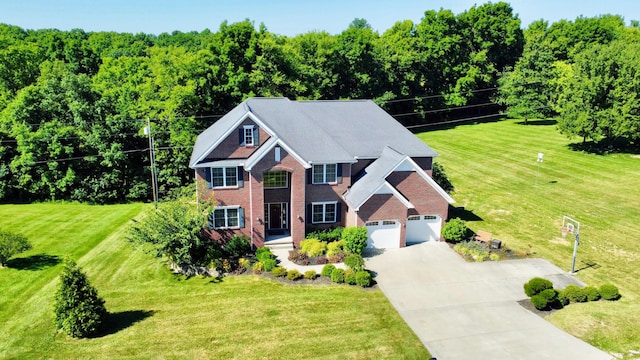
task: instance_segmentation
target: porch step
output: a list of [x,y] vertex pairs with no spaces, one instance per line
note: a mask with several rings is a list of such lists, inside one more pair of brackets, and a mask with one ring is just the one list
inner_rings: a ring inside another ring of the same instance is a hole
[[265,246],[271,249],[272,251],[277,250],[286,250],[286,251],[294,249],[293,244],[292,242],[284,243],[277,243],[267,242],[266,241]]

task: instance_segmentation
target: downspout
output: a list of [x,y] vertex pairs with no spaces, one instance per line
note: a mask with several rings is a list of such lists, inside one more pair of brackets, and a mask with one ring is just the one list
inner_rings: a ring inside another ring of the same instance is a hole
[[197,208],[197,212],[200,213],[200,201],[198,189],[197,170],[197,168],[195,168],[194,171],[195,188],[196,198]]
[[251,170],[248,170],[249,177],[249,181],[250,201],[250,229],[251,237],[250,235],[251,241],[251,247],[254,248],[254,238],[253,240],[254,234],[254,225],[253,221],[254,221],[253,210],[253,206],[252,185],[252,177]]

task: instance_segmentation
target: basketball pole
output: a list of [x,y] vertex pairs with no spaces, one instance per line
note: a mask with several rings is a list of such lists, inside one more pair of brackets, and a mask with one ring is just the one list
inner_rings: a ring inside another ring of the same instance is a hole
[[574,236],[574,244],[571,270],[570,274],[574,275],[576,273],[575,268],[576,259],[577,255],[577,251],[579,244],[579,238],[580,222],[565,215],[563,218],[563,230],[572,230],[570,231]]

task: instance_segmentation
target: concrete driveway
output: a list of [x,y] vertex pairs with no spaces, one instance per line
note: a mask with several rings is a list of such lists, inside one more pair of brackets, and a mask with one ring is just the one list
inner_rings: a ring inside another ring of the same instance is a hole
[[432,354],[440,360],[463,359],[583,359],[613,359],[610,355],[560,330],[550,323],[520,306],[516,301],[526,299],[522,285],[534,276],[549,278],[558,289],[578,281],[557,267],[542,259],[530,259],[475,263],[466,263],[447,244],[430,242],[399,249],[389,249],[380,254],[365,257],[366,267],[376,272],[378,284],[390,301]]

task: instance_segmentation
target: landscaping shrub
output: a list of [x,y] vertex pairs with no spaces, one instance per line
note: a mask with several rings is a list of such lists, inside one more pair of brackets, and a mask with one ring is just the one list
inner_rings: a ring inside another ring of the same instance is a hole
[[570,301],[566,296],[563,291],[559,291],[557,294],[557,302],[559,305],[559,307],[563,307],[569,305]]
[[303,275],[296,269],[292,269],[287,271],[286,277],[290,280],[294,281],[298,279],[302,278]]
[[442,230],[442,235],[447,241],[454,242],[458,242],[462,241],[467,238],[468,229],[465,222],[459,218],[455,218],[448,221],[444,226]]
[[319,257],[315,259],[316,264],[319,265],[327,264],[328,263],[328,259],[325,257]]
[[327,255],[327,258],[328,262],[333,263],[339,263],[344,261],[346,254],[343,252],[341,252],[331,256]]
[[587,301],[598,301],[601,297],[601,295],[597,288],[596,288],[592,286],[588,286],[582,289],[587,298]]
[[264,271],[269,272],[273,270],[273,269],[277,264],[277,263],[276,259],[267,259],[262,262],[264,266]]
[[270,248],[263,246],[264,247],[257,248],[255,253],[255,257],[257,261],[263,262],[266,260],[271,259],[275,259],[276,257],[272,252]]
[[489,259],[492,261],[499,261],[500,259],[500,255],[496,253],[492,253],[489,255]]
[[587,296],[585,292],[584,292],[582,288],[576,285],[568,285],[563,291],[564,296],[569,299],[570,302],[586,302],[587,300]]
[[348,227],[343,230],[342,234],[342,238],[344,241],[344,247],[346,252],[353,254],[362,254],[363,250],[366,249],[368,236],[366,227]]
[[350,285],[355,285],[356,283],[356,271],[355,271],[351,269],[346,269],[344,275],[344,282]]
[[344,241],[342,240],[338,240],[340,241],[336,241],[328,243],[326,255],[329,257],[339,254],[344,254]]
[[250,238],[245,235],[240,236],[238,235],[233,235],[232,239],[224,245],[224,250],[229,258],[233,259],[237,259],[246,256],[252,252]]
[[546,279],[538,277],[534,277],[528,282],[524,284],[524,291],[527,296],[531,297],[538,294],[544,290],[553,288],[552,282]]
[[489,257],[489,255],[488,253],[483,251],[478,253],[474,256],[476,262],[482,262],[486,261]]
[[332,272],[336,269],[335,265],[331,264],[327,264],[322,268],[321,273],[321,275],[327,277],[331,277]]
[[344,283],[344,279],[345,273],[344,269],[338,268],[337,268],[333,270],[331,274],[331,278],[332,282],[339,283]]
[[361,270],[364,268],[364,260],[361,255],[357,254],[351,254],[344,258],[344,264],[350,268],[356,271]]
[[287,269],[281,266],[277,266],[272,269],[271,274],[276,277],[282,277],[287,276],[288,272]]
[[609,284],[605,284],[600,287],[600,291],[601,297],[605,300],[618,300],[621,296],[618,289],[615,285]]
[[296,249],[292,250],[290,250],[289,253],[288,259],[293,262],[296,263],[300,263],[304,261],[304,260],[308,260],[308,256],[304,253],[301,252]]
[[264,263],[260,261],[256,261],[253,265],[253,271],[255,274],[259,274],[264,271],[265,271]]
[[304,273],[304,277],[305,279],[314,280],[317,276],[317,274],[315,270],[309,270]]
[[550,304],[556,301],[557,299],[557,294],[558,294],[556,290],[552,288],[550,288],[542,291],[537,295],[539,295],[547,299],[547,300]]
[[316,230],[308,233],[307,238],[315,238],[321,241],[329,243],[334,242],[340,240],[342,235],[343,227],[335,227],[337,228],[322,230]]
[[356,272],[356,285],[363,287],[367,287],[371,286],[372,282],[372,277],[370,273],[365,270],[361,270]]
[[309,238],[304,240],[300,242],[300,252],[306,253],[310,257],[316,257],[325,254],[327,248],[327,244],[317,239],[313,238]]
[[97,291],[89,282],[86,276],[78,266],[73,261],[66,259],[60,278],[60,283],[54,297],[54,311],[56,327],[73,337],[80,338],[89,336],[96,333],[107,316],[107,311],[104,305],[104,300],[99,297]]
[[248,270],[249,269],[251,268],[251,262],[249,259],[245,258],[240,258],[238,262],[240,267],[241,267]]
[[531,298],[531,303],[539,310],[546,310],[548,307],[548,302],[547,298],[540,294],[536,294],[538,295],[533,295]]
[[6,266],[8,260],[13,256],[25,251],[30,250],[32,246],[26,237],[22,235],[6,231],[0,231],[0,266]]

